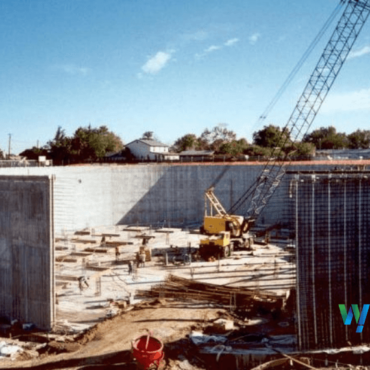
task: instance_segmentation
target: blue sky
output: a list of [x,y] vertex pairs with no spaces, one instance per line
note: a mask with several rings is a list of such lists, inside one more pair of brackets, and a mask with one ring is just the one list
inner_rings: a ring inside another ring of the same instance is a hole
[[[94,126],[106,125],[127,143],[139,137],[146,131],[153,131],[162,142],[169,144],[187,133],[201,134],[204,129],[223,123],[230,129],[251,141],[253,132],[263,127],[254,124],[317,33],[338,4],[339,0],[313,0],[309,1],[281,0],[185,0],[1,0],[0,5],[0,90],[0,149],[8,150],[8,133],[12,133],[12,152],[16,153],[39,142],[41,146],[54,136],[58,126],[62,126],[70,136],[80,126]],[[370,79],[368,74],[370,58],[370,21],[365,26],[355,45],[352,58],[348,60],[314,124],[315,127],[335,125],[339,131],[350,133],[358,128],[368,129],[370,108]],[[333,29],[334,24],[306,63],[264,124],[285,125]]]

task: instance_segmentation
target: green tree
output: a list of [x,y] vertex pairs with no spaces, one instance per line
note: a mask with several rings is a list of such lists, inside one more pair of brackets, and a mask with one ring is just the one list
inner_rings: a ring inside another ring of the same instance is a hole
[[153,131],[146,131],[148,132],[144,132],[141,139],[146,140],[155,140]]
[[270,158],[273,150],[274,149],[255,145],[250,145],[244,150],[244,154],[255,157]]
[[343,149],[348,147],[349,143],[347,136],[343,133],[338,133],[333,125],[328,127],[322,127],[313,131],[309,134],[306,134],[303,139],[303,142],[312,143],[318,149]]
[[218,151],[223,144],[233,142],[231,141],[236,140],[236,134],[232,130],[228,130],[225,126],[225,124],[220,124],[211,129],[205,129],[201,135],[198,141],[202,149]]
[[290,144],[290,139],[289,141],[290,136],[287,129],[282,129],[279,127],[271,124],[265,127],[261,130],[257,131],[253,134],[253,141],[255,145],[262,147],[272,148],[277,147],[283,147],[288,144]]
[[248,148],[248,144],[246,140],[242,138],[243,139],[235,140],[223,144],[220,146],[219,153],[222,154],[228,154],[234,156],[236,156],[240,154],[243,154],[246,149]]
[[285,147],[284,152],[290,157],[306,157],[314,155],[316,148],[312,143],[300,142],[302,143],[295,143]]
[[81,127],[76,130],[72,139],[72,143],[71,154],[75,159],[85,161],[96,161],[96,160],[104,157],[107,152],[116,152],[123,149],[123,144],[120,138],[105,126],[101,126],[98,128],[93,128],[89,125],[88,127]]
[[57,130],[54,139],[48,142],[48,148],[51,157],[56,164],[65,164],[75,162],[95,161],[105,156],[106,152],[116,152],[123,149],[123,145],[122,140],[105,126],[101,126],[97,128],[92,128],[90,124],[88,127],[80,127],[77,129],[72,137],[67,137],[64,130],[59,126]]
[[173,145],[174,149],[178,152],[195,149],[198,149],[199,147],[198,139],[197,139],[196,135],[192,134],[187,134],[181,137],[182,138],[177,139]]
[[71,151],[71,146],[72,142],[70,138],[65,135],[65,130],[58,126],[56,133],[53,140],[48,141],[47,146],[51,158],[55,164],[64,164],[69,163],[70,159]]
[[348,136],[348,144],[349,148],[354,149],[368,149],[370,146],[370,130],[359,130],[359,129],[349,135]]

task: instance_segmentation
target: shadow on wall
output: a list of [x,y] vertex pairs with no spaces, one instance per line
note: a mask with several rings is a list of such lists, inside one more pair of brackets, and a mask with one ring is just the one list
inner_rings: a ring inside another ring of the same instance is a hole
[[[215,193],[223,205],[227,209],[255,182],[261,170],[260,166],[231,165],[226,166],[173,166],[165,168],[157,181],[149,187],[148,191],[137,201],[116,224],[144,225],[172,227],[201,225],[204,213],[204,194],[206,189],[213,185],[215,186]],[[141,180],[142,184],[148,184],[146,177],[151,175],[147,172]],[[267,223],[272,216],[267,213],[263,220]],[[246,208],[239,210],[241,215],[245,214]]]

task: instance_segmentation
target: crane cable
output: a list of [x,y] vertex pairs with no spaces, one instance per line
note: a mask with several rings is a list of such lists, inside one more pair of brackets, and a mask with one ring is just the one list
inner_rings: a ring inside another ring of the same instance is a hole
[[311,43],[301,58],[290,73],[271,101],[266,108],[262,114],[257,120],[253,127],[261,127],[263,122],[279,100],[286,90],[299,71],[323,36],[334,20],[337,16],[340,10],[343,3],[339,3],[327,20],[322,28]]
[[[258,119],[253,127],[257,126],[261,128],[263,122],[274,107],[296,75],[299,71],[302,66],[308,58],[337,16],[343,4],[341,1],[336,7],[327,20],[296,65],[286,79],[263,113]],[[247,200],[254,190],[258,183],[255,183],[250,186],[234,204],[229,209],[228,213],[232,213],[238,210]],[[281,136],[283,136],[285,132],[281,132]]]

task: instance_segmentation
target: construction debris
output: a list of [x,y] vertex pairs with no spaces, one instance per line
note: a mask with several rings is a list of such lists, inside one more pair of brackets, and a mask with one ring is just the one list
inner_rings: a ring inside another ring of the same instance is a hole
[[175,275],[170,275],[163,284],[154,286],[149,290],[138,290],[137,295],[142,298],[175,298],[184,301],[204,301],[219,304],[239,307],[248,305],[257,298],[260,305],[264,305],[270,308],[281,308],[283,303],[281,299],[272,293],[245,289],[247,288],[223,286],[186,279]]

